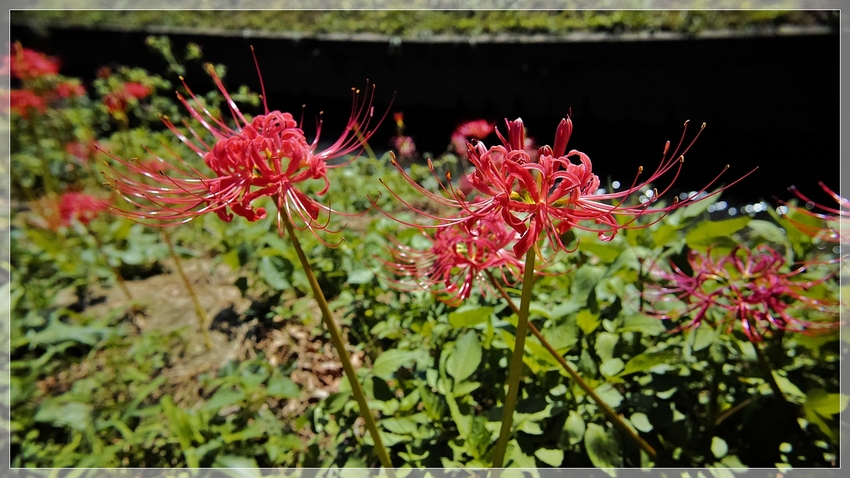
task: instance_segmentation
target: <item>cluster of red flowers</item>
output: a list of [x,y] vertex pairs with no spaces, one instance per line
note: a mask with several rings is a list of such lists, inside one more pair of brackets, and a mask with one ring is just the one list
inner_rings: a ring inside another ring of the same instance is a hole
[[109,207],[106,201],[80,192],[68,192],[58,196],[46,196],[30,204],[35,214],[32,222],[37,226],[57,232],[61,227],[68,227],[75,221],[87,225]]
[[151,94],[152,89],[149,87],[137,82],[128,82],[123,84],[118,88],[106,94],[103,98],[103,102],[109,112],[114,115],[123,115],[126,111],[129,102],[141,99]]
[[[32,110],[42,114],[47,111],[48,103],[55,99],[66,99],[85,95],[85,89],[78,80],[62,78],[58,76],[59,64],[57,60],[37,51],[25,48],[17,43],[12,45],[10,56],[4,56],[4,66],[3,71],[8,71],[12,78],[20,80],[24,83],[24,89],[13,89],[8,94],[10,109],[23,118],[27,119]],[[42,78],[48,78],[47,83],[38,83]]]
[[30,110],[33,110],[42,114],[46,112],[47,108],[47,103],[44,98],[29,90],[12,90],[9,94],[9,101],[10,109],[25,119],[29,117]]
[[10,66],[10,73],[13,78],[24,80],[30,80],[44,76],[58,74],[59,68],[59,63],[53,58],[49,57],[42,53],[29,49],[23,48],[17,43],[12,45],[10,58],[9,62]]
[[[298,227],[312,230],[327,228],[318,220],[321,211],[332,212],[331,208],[298,189],[298,184],[310,180],[324,181],[324,187],[315,195],[322,196],[327,193],[330,185],[327,177],[327,169],[344,166],[349,163],[331,164],[331,160],[354,152],[373,134],[370,124],[374,112],[371,106],[374,89],[360,99],[360,90],[352,89],[354,98],[350,117],[343,133],[332,145],[320,152],[317,148],[322,127],[319,119],[315,140],[308,142],[300,125],[289,112],[269,111],[263,92],[265,113],[249,120],[241,113],[210,64],[208,70],[224,97],[236,125],[232,128],[207,108],[184,83],[191,102],[178,92],[178,97],[193,118],[215,137],[216,142],[210,146],[186,123],[195,140],[186,137],[168,118],[164,118],[164,124],[202,159],[215,175],[210,177],[192,167],[175,154],[177,164],[169,164],[164,158],[156,157],[154,164],[133,162],[109,155],[130,170],[130,175],[113,170],[107,180],[136,209],[119,213],[141,220],[146,220],[157,226],[186,222],[202,214],[213,212],[228,223],[235,214],[254,222],[267,216],[264,207],[254,208],[253,201],[265,196],[273,197],[277,202],[279,231],[282,235],[282,213]],[[296,215],[301,222],[292,221]]]
[[485,272],[498,271],[496,275],[505,285],[514,285],[522,276],[524,263],[505,247],[516,240],[517,233],[508,227],[500,220],[486,218],[471,225],[463,223],[436,230],[430,239],[433,245],[430,249],[420,250],[402,244],[392,239],[394,246],[390,251],[393,262],[381,260],[390,272],[402,279],[390,281],[400,289],[411,290],[410,285],[432,292],[439,299],[452,306],[458,306],[469,297],[476,281],[482,294],[491,291]]
[[[727,334],[738,325],[750,341],[760,342],[764,335],[772,330],[812,333],[833,330],[839,323],[808,320],[801,318],[809,311],[821,311],[832,317],[837,316],[837,302],[830,299],[816,299],[806,295],[806,291],[828,280],[830,275],[808,281],[797,278],[813,264],[801,264],[797,269],[789,270],[783,256],[769,246],[761,245],[752,250],[740,244],[727,254],[715,258],[710,251],[703,254],[691,250],[687,259],[693,273],[687,274],[673,263],[671,272],[655,267],[651,270],[654,276],[668,285],[651,287],[650,297],[653,304],[650,314],[666,319],[682,318],[688,321],[672,331],[699,327],[703,322],[724,328]],[[686,302],[686,307],[673,311],[663,311],[663,305],[676,299]]]

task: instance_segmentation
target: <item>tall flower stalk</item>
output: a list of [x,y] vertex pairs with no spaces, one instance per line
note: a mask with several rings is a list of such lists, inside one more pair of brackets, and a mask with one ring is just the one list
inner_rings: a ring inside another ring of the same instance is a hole
[[168,248],[170,254],[175,263],[175,267],[193,303],[198,324],[199,330],[201,333],[207,350],[212,350],[213,346],[209,332],[209,317],[198,296],[191,282],[185,273],[180,259],[174,247],[170,234],[167,229],[162,229],[162,236]]
[[[183,83],[189,98],[177,92],[178,98],[193,119],[202,125],[214,139],[210,143],[185,120],[186,134],[167,117],[162,119],[167,128],[204,161],[213,174],[203,173],[172,150],[173,161],[169,161],[149,151],[155,161],[129,161],[108,153],[126,172],[113,169],[107,175],[108,182],[133,208],[115,211],[147,224],[163,226],[185,223],[203,214],[212,213],[229,223],[235,214],[253,222],[267,217],[266,208],[254,206],[253,202],[263,197],[272,197],[277,207],[278,232],[282,237],[285,230],[297,253],[323,317],[375,446],[375,451],[383,467],[390,468],[392,464],[345,347],[345,342],[334,321],[327,302],[297,238],[296,229],[309,229],[324,245],[331,245],[317,235],[317,231],[328,229],[330,214],[338,212],[318,200],[329,192],[330,184],[327,174],[329,169],[343,167],[354,159],[336,164],[330,161],[360,151],[383,117],[374,124],[373,87],[362,95],[359,89],[352,89],[353,99],[351,113],[342,135],[326,149],[318,150],[322,121],[318,121],[316,136],[312,142],[307,141],[301,125],[288,112],[269,111],[261,75],[260,81],[264,113],[250,119],[243,115],[217,75],[211,64],[208,71],[224,98],[234,124],[230,125],[214,112]],[[313,197],[299,188],[308,181],[318,181],[324,185]]]
[[[567,373],[570,377],[600,408],[606,416],[624,435],[634,442],[654,460],[657,456],[656,450],[638,435],[623,420],[581,377],[555,349],[545,338],[533,323],[528,321],[528,330],[538,339],[543,346]],[[511,309],[519,316],[520,310],[505,289],[490,271],[486,271],[488,278]]]
[[[496,291],[519,318],[521,312],[503,285],[516,286],[526,267],[525,263],[517,259],[512,251],[504,248],[517,239],[517,233],[502,222],[489,219],[483,219],[469,228],[463,224],[436,230],[431,237],[432,247],[420,251],[394,241],[391,249],[392,261],[380,260],[397,278],[389,280],[393,286],[401,290],[424,289],[449,306],[458,306],[468,299],[477,286],[482,295]],[[631,429],[593,390],[549,343],[532,323],[526,319],[526,327],[588,396],[596,402],[612,423],[649,455],[654,460],[657,454],[654,449]],[[505,450],[501,449],[502,459]],[[516,396],[513,400],[515,410]]]

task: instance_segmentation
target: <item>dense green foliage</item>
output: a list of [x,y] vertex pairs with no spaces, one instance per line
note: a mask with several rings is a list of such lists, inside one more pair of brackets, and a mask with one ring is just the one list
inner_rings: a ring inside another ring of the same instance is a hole
[[[98,95],[59,101],[43,114],[12,115],[13,196],[21,200],[26,191],[48,200],[19,201],[12,217],[11,341],[12,465],[24,467],[285,467],[373,466],[377,464],[348,385],[338,368],[292,246],[278,231],[275,214],[252,224],[239,217],[226,224],[212,213],[170,230],[182,259],[205,264],[197,286],[221,269],[249,306],[212,309],[216,351],[204,352],[189,304],[168,320],[156,316],[163,303],[180,299],[142,286],[174,267],[157,229],[104,213],[87,226],[45,227],[51,195],[77,188],[108,197],[96,178],[108,157],[94,151],[86,161],[73,161],[64,146],[73,140],[97,139],[102,148],[124,158],[176,154],[203,169],[203,162],[157,123],[159,113],[201,129],[169,96],[176,79],[173,70],[161,78],[136,69],[105,72],[94,89]],[[554,255],[546,274],[536,278],[530,318],[546,339],[609,405],[659,452],[654,461],[615,430],[594,402],[575,384],[534,336],[526,341],[525,368],[507,465],[517,467],[837,467],[838,414],[848,399],[838,393],[839,335],[776,334],[755,346],[741,332],[703,326],[683,333],[668,333],[676,325],[645,314],[643,290],[652,282],[647,266],[671,260],[683,266],[688,250],[729,252],[735,244],[770,244],[790,261],[821,260],[800,277],[811,280],[831,276],[808,294],[821,298],[838,298],[838,275],[832,246],[799,231],[799,223],[820,225],[809,216],[760,213],[720,221],[706,211],[717,197],[675,211],[647,228],[622,230],[611,242],[600,242],[596,234],[570,230],[564,239],[575,252]],[[394,243],[428,246],[420,233],[372,211],[357,217],[332,217],[332,225],[348,225],[337,248],[326,248],[308,232],[300,237],[360,366],[358,372],[397,467],[489,467],[497,435],[517,317],[501,298],[476,292],[459,308],[448,307],[424,291],[397,291],[378,261]],[[329,173],[333,208],[352,212],[368,210],[371,198],[400,217],[416,221],[380,184],[379,177],[406,200],[428,208],[384,157],[365,156]],[[152,94],[129,104],[124,117],[106,108],[100,98],[129,80],[150,86]],[[773,395],[754,347],[763,348],[785,400]],[[140,295],[129,301],[115,293],[115,268]],[[197,59],[196,51],[176,56],[161,39],[150,41],[176,64]],[[436,192],[436,181],[425,166],[413,164],[411,175]],[[247,111],[258,105],[258,97],[243,87],[236,99]],[[440,170],[457,168],[457,159],[447,153],[435,164]],[[202,98],[213,109],[224,105],[213,91]],[[302,22],[331,14],[292,12]],[[356,15],[336,13],[337,22],[355,21]],[[339,235],[320,233],[325,240],[337,242]],[[395,13],[386,12],[387,22],[399,22]]]
[[153,26],[209,28],[239,31],[245,29],[273,32],[288,32],[310,34],[335,33],[373,33],[406,37],[427,37],[434,34],[484,35],[507,34],[537,34],[562,35],[573,32],[629,32],[662,31],[692,33],[708,30],[727,29],[742,31],[756,31],[761,28],[785,25],[827,25],[837,28],[838,16],[829,12],[753,10],[665,11],[661,10],[593,11],[512,11],[508,10],[458,11],[423,10],[419,11],[319,11],[151,11],[135,10],[130,11],[14,11],[11,16],[12,24],[93,26],[100,27],[132,27],[141,28]]

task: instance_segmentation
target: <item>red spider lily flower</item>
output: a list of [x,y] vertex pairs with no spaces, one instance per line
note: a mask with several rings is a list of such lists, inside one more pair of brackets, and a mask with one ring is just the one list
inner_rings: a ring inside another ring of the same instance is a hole
[[70,226],[73,220],[77,220],[82,224],[87,225],[101,212],[109,208],[106,202],[96,197],[77,192],[71,192],[58,196],[52,195],[44,196],[39,199],[29,203],[30,208],[34,214],[27,220],[32,224],[38,227],[56,232],[61,228]]
[[79,97],[84,96],[86,92],[85,89],[78,80],[66,80],[57,84],[54,90],[55,95],[61,98]]
[[831,273],[820,279],[807,281],[794,279],[814,263],[804,263],[792,271],[786,265],[786,261],[778,252],[766,245],[757,246],[754,251],[740,244],[727,255],[713,257],[710,250],[704,254],[689,251],[688,261],[694,274],[688,274],[672,264],[672,273],[653,266],[652,274],[669,286],[652,286],[653,308],[677,298],[687,304],[683,310],[672,311],[654,310],[648,312],[663,319],[685,318],[690,320],[670,332],[697,328],[702,323],[724,327],[729,334],[737,323],[750,341],[759,342],[770,331],[785,331],[812,334],[833,330],[839,325],[839,321],[826,322],[803,320],[800,316],[803,310],[816,310],[838,319],[837,300],[808,298],[805,292],[831,278]]
[[524,263],[516,258],[506,247],[516,240],[517,233],[504,225],[503,221],[485,218],[470,225],[464,222],[455,224],[451,227],[437,229],[431,238],[432,247],[426,250],[415,249],[392,240],[395,246],[389,250],[393,257],[392,261],[380,260],[399,279],[390,281],[400,289],[408,291],[418,289],[427,290],[440,300],[451,306],[458,306],[470,296],[476,281],[483,296],[491,290],[484,271],[489,270],[500,276],[504,284],[513,285],[522,277]]
[[47,75],[54,75],[58,73],[59,69],[59,63],[54,59],[34,50],[23,48],[19,43],[15,43],[12,47],[10,58],[10,72],[12,77],[24,80],[28,80]]
[[822,182],[818,182],[819,186],[836,201],[838,207],[833,207],[817,204],[804,195],[793,185],[789,188],[797,197],[805,203],[805,207],[800,207],[784,201],[779,201],[784,207],[779,207],[779,213],[785,215],[790,210],[824,221],[827,227],[819,227],[796,221],[791,216],[785,216],[798,230],[811,237],[815,237],[825,242],[840,243],[850,243],[850,200],[841,197]]
[[66,153],[84,162],[86,162],[93,158],[98,149],[97,143],[93,138],[86,141],[74,141],[66,144],[65,149]]
[[466,151],[466,147],[467,141],[471,138],[479,140],[483,139],[490,135],[495,130],[495,125],[482,119],[461,123],[455,130],[452,135],[452,143],[455,153],[463,155]]
[[390,146],[397,151],[398,158],[401,160],[410,160],[415,159],[418,155],[417,149],[412,137],[408,136],[396,136],[390,139]]
[[[277,202],[279,233],[283,234],[281,214],[285,214],[299,229],[325,229],[327,225],[317,221],[321,212],[337,212],[301,191],[297,184],[312,180],[322,181],[325,186],[315,195],[323,197],[329,190],[328,169],[342,167],[354,160],[333,165],[329,161],[356,151],[370,138],[374,130],[369,128],[375,111],[371,105],[375,89],[360,98],[360,90],[352,89],[354,99],[349,120],[342,135],[325,150],[317,150],[322,122],[318,121],[316,135],[312,143],[308,142],[301,127],[289,113],[268,110],[263,82],[260,78],[265,113],[248,120],[240,111],[212,67],[208,64],[208,70],[225,99],[235,124],[232,128],[207,108],[183,82],[190,99],[177,92],[177,97],[188,111],[216,140],[208,145],[188,122],[183,121],[191,136],[184,135],[166,116],[164,123],[177,137],[201,158],[214,174],[210,176],[194,168],[172,151],[176,161],[171,163],[155,155],[155,166],[110,156],[130,170],[130,175],[113,170],[108,177],[110,183],[136,210],[119,212],[137,220],[163,226],[184,223],[202,214],[213,212],[228,223],[236,213],[252,222],[266,217],[265,208],[253,208],[252,202],[264,196],[273,197]],[[297,215],[304,227],[293,221],[293,215]]]
[[[395,197],[420,214],[438,221],[436,226],[412,226],[417,227],[446,227],[459,222],[473,222],[489,217],[501,217],[503,221],[521,235],[512,248],[519,258],[535,245],[542,235],[546,236],[555,251],[567,249],[560,236],[573,228],[595,231],[601,240],[610,241],[620,229],[648,227],[634,223],[637,217],[647,214],[666,214],[675,209],[704,199],[720,192],[694,196],[680,202],[675,199],[672,205],[661,207],[651,206],[670,189],[678,176],[686,153],[697,137],[679,154],[685,133],[671,156],[667,158],[670,142],[666,144],[660,165],[644,182],[637,184],[637,177],[631,186],[621,191],[607,193],[600,190],[600,180],[592,171],[592,163],[587,155],[576,150],[567,151],[566,147],[572,132],[572,120],[564,118],[556,130],[554,147],[543,146],[535,159],[526,149],[525,129],[521,119],[507,122],[507,139],[495,130],[503,145],[488,148],[481,142],[467,143],[468,157],[474,169],[467,177],[476,199],[469,201],[466,194],[457,188],[440,184],[446,195],[436,194],[426,190],[410,178],[396,161],[395,166],[410,184],[431,201],[444,206],[460,209],[461,213],[450,218],[440,217],[415,208],[393,193]],[[631,195],[649,190],[648,186],[672,170],[674,175],[669,185],[660,192],[653,190],[648,191],[644,203],[629,205],[625,202]],[[721,172],[701,192],[712,186],[720,178]],[[626,221],[618,222],[617,216],[626,216]]]
[[44,98],[36,94],[29,90],[11,90],[9,93],[9,101],[10,109],[25,119],[29,117],[29,111],[34,110],[43,114],[47,109],[47,104]]
[[106,210],[108,206],[106,202],[93,196],[77,192],[71,192],[63,194],[59,198],[59,214],[62,226],[67,226],[71,224],[72,220],[76,220],[85,225],[87,225],[102,211]]
[[391,148],[395,149],[400,160],[413,160],[419,156],[413,138],[404,134],[405,126],[403,112],[394,112],[393,116],[396,126],[396,136],[390,139],[389,143]]
[[114,115],[122,115],[126,110],[129,101],[141,99],[147,96],[152,92],[151,88],[140,83],[134,82],[127,82],[117,89],[107,94],[103,98],[103,102],[109,112]]

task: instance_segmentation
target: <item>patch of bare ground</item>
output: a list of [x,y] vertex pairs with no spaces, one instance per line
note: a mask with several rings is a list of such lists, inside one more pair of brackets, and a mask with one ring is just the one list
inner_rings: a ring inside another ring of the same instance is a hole
[[[301,394],[298,398],[285,400],[270,399],[267,405],[287,425],[291,424],[312,405],[338,391],[344,372],[330,341],[322,331],[319,309],[312,300],[301,315],[284,317],[277,313],[269,320],[250,316],[252,301],[244,297],[234,284],[237,275],[226,265],[213,266],[211,259],[188,259],[180,262],[212,324],[209,331],[213,347],[207,351],[201,335],[193,303],[171,261],[162,261],[165,273],[140,280],[126,281],[132,300],[128,300],[119,287],[91,286],[89,304],[83,312],[88,315],[101,316],[121,307],[127,311],[126,318],[132,322],[131,333],[140,337],[150,330],[165,333],[176,331],[184,340],[176,341],[162,374],[166,377],[164,389],[153,394],[152,399],[168,392],[179,406],[197,408],[216,391],[201,388],[199,377],[203,374],[213,375],[230,360],[237,362],[257,357],[261,352],[270,365],[295,364],[290,379],[300,387]],[[39,384],[55,391],[69,389],[73,382],[104,366],[105,357],[93,357]],[[359,367],[364,361],[364,352],[348,347],[354,366]],[[291,311],[296,297],[284,294],[282,310]],[[304,440],[309,439],[312,433],[308,428],[296,431]],[[70,305],[71,298],[57,297],[57,305]]]

